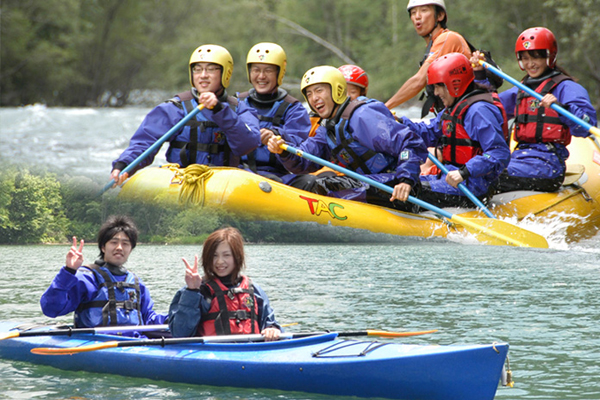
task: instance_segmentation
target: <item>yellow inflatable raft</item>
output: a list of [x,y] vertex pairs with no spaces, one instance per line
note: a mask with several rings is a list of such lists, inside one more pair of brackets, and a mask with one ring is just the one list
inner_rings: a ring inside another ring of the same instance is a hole
[[[224,209],[248,220],[267,221],[312,222],[353,228],[394,235],[422,237],[444,237],[453,232],[462,232],[463,228],[455,224],[450,224],[433,213],[413,214],[353,201],[327,197],[299,190],[240,169],[234,168],[193,165],[183,170],[171,164],[159,168],[153,167],[140,170],[123,185],[118,198],[129,200],[147,202],[165,201],[185,207],[216,207]],[[494,197],[490,209],[498,218],[517,224],[547,224],[553,220],[553,226],[568,224],[565,240],[575,241],[595,235],[600,226],[600,149],[592,139],[574,138],[569,148],[571,155],[568,161],[568,172],[565,184],[559,192],[553,193],[528,192],[522,191],[505,193]],[[474,209],[447,209],[453,214],[463,217],[485,218],[484,214]],[[540,234],[547,237],[553,233],[540,228]]]

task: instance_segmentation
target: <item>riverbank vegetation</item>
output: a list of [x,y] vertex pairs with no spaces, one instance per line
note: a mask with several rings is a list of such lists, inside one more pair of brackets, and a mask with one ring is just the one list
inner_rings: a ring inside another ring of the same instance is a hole
[[[407,0],[224,0],[217,2],[206,0],[3,0],[1,7],[1,40],[0,106],[16,106],[39,103],[55,106],[121,106],[144,100],[145,90],[166,91],[170,96],[188,88],[187,62],[192,51],[201,44],[212,43],[223,45],[232,53],[235,65],[230,93],[249,89],[245,67],[246,55],[251,46],[260,41],[277,41],[287,51],[288,63],[284,85],[295,97],[301,97],[298,88],[303,73],[316,65],[359,64],[370,76],[370,96],[385,101],[415,72],[424,52],[424,41],[417,36],[406,12]],[[448,27],[462,34],[477,47],[489,50],[505,72],[516,78],[523,76],[515,60],[514,45],[518,34],[528,27],[546,26],[555,33],[559,41],[558,63],[577,78],[588,91],[596,108],[600,109],[600,53],[596,50],[600,42],[600,0],[462,0],[448,2]],[[157,99],[150,99],[148,106],[156,104]]]
[[255,243],[344,243],[348,242],[363,243],[399,240],[390,236],[354,231],[350,234],[348,229],[307,223],[271,222],[259,222],[247,221],[222,210],[213,208],[182,208],[156,203],[151,205],[121,201],[113,190],[100,196],[101,185],[87,178],[56,174],[39,167],[4,165],[0,169],[0,244],[12,244],[69,243],[72,235],[90,242],[95,242],[98,229],[107,216],[114,214],[127,214],[135,220],[140,231],[140,242],[160,244],[200,244],[213,231],[223,226],[233,226],[239,228],[247,241]]

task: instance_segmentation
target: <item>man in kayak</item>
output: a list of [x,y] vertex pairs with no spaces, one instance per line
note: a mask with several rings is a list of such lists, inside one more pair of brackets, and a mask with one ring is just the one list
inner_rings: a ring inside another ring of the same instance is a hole
[[[427,86],[427,71],[432,62],[442,56],[454,52],[460,52],[470,59],[471,53],[469,45],[461,35],[447,29],[447,13],[444,0],[410,0],[407,7],[409,15],[417,34],[425,40],[427,47],[419,69],[416,74],[409,78],[400,88],[385,104],[389,109],[393,109],[413,98]],[[435,96],[428,92],[428,97],[423,109],[423,118],[434,104]],[[444,107],[440,104],[436,104],[438,111]]]
[[[400,209],[413,209],[406,201],[412,190],[414,195],[418,189],[420,165],[428,155],[422,139],[404,125],[397,122],[385,105],[377,100],[359,97],[356,101],[351,101],[347,94],[346,81],[341,71],[331,66],[320,66],[311,69],[304,74],[301,83],[301,90],[311,109],[325,121],[318,128],[315,136],[310,137],[297,148],[303,151],[322,158],[329,159],[349,169],[394,188],[394,198],[401,201],[392,203],[388,194],[348,176],[333,176],[317,177],[310,175],[311,179],[306,181],[305,190],[324,195],[362,201]],[[274,136],[268,141],[268,147],[271,152],[276,153],[288,170],[294,173],[309,173],[318,170],[320,166],[298,156],[283,151],[280,146],[285,140]]]
[[84,259],[82,252],[84,244],[82,239],[78,246],[76,237],[73,237],[73,244],[66,258],[66,262],[42,296],[40,302],[43,313],[47,316],[53,318],[74,312],[74,323],[76,328],[116,325],[140,325],[165,323],[167,315],[156,313],[153,309],[154,303],[147,288],[139,278],[124,266],[137,243],[138,231],[133,221],[127,216],[110,216],[101,227],[98,234],[99,259],[90,265],[83,265]]
[[236,228],[228,227],[216,231],[209,235],[203,245],[201,263],[203,271],[198,270],[198,258],[196,254],[193,265],[183,258],[186,269],[185,278],[186,286],[177,292],[170,306],[169,315],[169,326],[174,337],[202,336],[261,333],[267,341],[278,340],[282,328],[277,321],[267,295],[258,285],[241,273],[246,266],[242,234]]
[[211,44],[198,47],[190,57],[188,69],[191,90],[180,93],[173,98],[155,107],[146,117],[131,139],[129,147],[113,162],[112,178],[118,186],[137,170],[151,164],[159,149],[142,160],[130,174],[126,173],[119,176],[122,170],[132,162],[200,104],[205,105],[202,110],[178,132],[169,139],[170,144],[166,154],[167,161],[186,167],[192,164],[201,164],[221,166],[240,166],[240,157],[260,146],[260,133],[259,122],[255,113],[246,103],[239,103],[235,97],[228,96],[226,89],[229,84],[233,69],[233,60],[229,52],[223,47]]
[[289,173],[273,154],[268,151],[266,144],[271,136],[276,135],[284,137],[286,141],[296,146],[308,137],[311,125],[308,113],[302,103],[280,88],[286,72],[287,60],[285,51],[277,43],[257,43],[247,54],[247,77],[253,88],[237,96],[241,103],[256,110],[260,123],[260,132],[261,144],[257,149],[242,157],[243,167],[259,174],[289,184],[296,176]]
[[422,190],[419,198],[440,207],[469,207],[473,205],[459,188],[457,184],[464,182],[469,190],[483,201],[488,196],[501,173],[506,167],[510,159],[510,151],[505,139],[506,129],[502,104],[492,96],[491,92],[475,83],[475,77],[470,61],[461,53],[452,53],[439,58],[430,65],[427,72],[428,85],[433,85],[435,95],[440,97],[445,107],[436,117],[427,122],[416,123],[405,117],[401,117],[400,121],[422,137],[428,147],[436,147],[441,146],[443,162],[449,170],[448,176],[438,172],[421,175]]

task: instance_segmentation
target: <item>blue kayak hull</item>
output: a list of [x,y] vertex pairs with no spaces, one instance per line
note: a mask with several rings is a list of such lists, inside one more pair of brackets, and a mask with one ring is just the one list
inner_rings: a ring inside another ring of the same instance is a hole
[[[204,385],[272,389],[308,392],[340,396],[378,397],[398,399],[445,400],[482,400],[494,398],[508,350],[508,344],[475,345],[430,346],[338,339],[335,332],[306,338],[264,343],[188,344],[161,346],[120,347],[68,355],[34,355],[29,350],[38,347],[75,347],[114,340],[129,340],[120,336],[81,334],[69,336],[41,336],[0,340],[0,358],[16,360],[52,366],[61,369],[114,374],[174,382]],[[19,324],[12,322],[0,322],[0,334],[10,330]]]

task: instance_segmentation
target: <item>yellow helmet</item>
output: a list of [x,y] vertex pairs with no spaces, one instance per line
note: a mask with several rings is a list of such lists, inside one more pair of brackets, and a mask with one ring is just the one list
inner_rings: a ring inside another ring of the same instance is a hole
[[189,71],[190,82],[192,86],[194,86],[191,69],[194,63],[204,62],[218,64],[223,68],[221,76],[221,83],[224,88],[228,87],[233,71],[233,59],[228,50],[221,46],[209,44],[207,45],[203,45],[194,50],[190,58],[188,71]]
[[282,47],[274,43],[264,42],[263,43],[259,43],[253,46],[248,53],[247,58],[247,73],[249,82],[251,83],[250,78],[250,65],[253,63],[261,63],[275,65],[279,67],[279,71],[277,81],[278,86],[281,85],[286,71],[287,59],[286,54]]
[[304,75],[301,82],[301,90],[307,102],[309,101],[306,97],[305,89],[309,86],[319,83],[328,83],[331,87],[331,91],[332,99],[336,104],[341,105],[347,98],[347,84],[343,74],[337,68],[330,66],[317,66],[307,71]]

